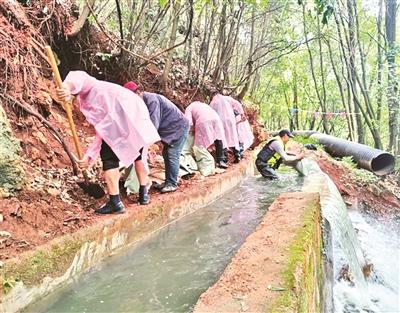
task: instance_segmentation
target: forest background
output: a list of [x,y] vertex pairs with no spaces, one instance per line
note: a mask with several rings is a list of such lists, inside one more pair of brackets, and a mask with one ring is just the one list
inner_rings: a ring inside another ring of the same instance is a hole
[[[83,0],[79,2],[63,0],[35,1],[27,0],[13,1],[3,4],[1,10],[10,16],[10,6],[14,2],[24,6],[33,25],[55,50],[61,61],[60,66],[63,76],[71,69],[84,69],[98,78],[120,83],[130,79],[138,80],[146,85],[144,70],[156,73],[157,79],[151,78],[153,89],[171,96],[184,87],[188,95],[184,102],[200,99],[208,102],[205,91],[216,88],[247,102],[257,110],[258,116],[269,131],[289,126],[292,130],[315,130],[363,143],[399,154],[399,97],[398,28],[396,22],[398,7],[396,0],[188,0]],[[12,60],[5,60],[6,72],[13,67]],[[190,103],[177,103],[183,108]]]
[[[125,57],[131,59],[131,75],[141,67],[156,59],[160,62],[163,72],[160,78],[160,85],[164,88],[180,88],[169,81],[171,69],[177,60],[185,66],[184,75],[192,87],[201,86],[207,79],[220,89],[241,99],[248,99],[259,111],[259,115],[267,128],[272,130],[287,126],[292,129],[317,130],[399,153],[399,77],[397,56],[399,52],[398,41],[396,37],[396,17],[398,6],[395,0],[360,0],[236,1],[203,0],[199,1],[151,0],[137,1],[93,0],[80,4],[90,13],[89,20],[92,24],[103,25],[103,30],[122,46]],[[116,52],[97,51],[96,55],[106,59],[122,51],[117,48]]]

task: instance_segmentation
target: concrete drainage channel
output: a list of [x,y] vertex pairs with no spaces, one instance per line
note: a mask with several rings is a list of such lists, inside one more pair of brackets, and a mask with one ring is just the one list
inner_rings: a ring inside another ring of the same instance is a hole
[[[61,276],[49,275],[34,287],[26,287],[20,282],[2,300],[2,312],[15,312],[34,302],[39,301],[25,309],[29,312],[152,312],[156,311],[171,312],[213,312],[218,311],[243,312],[248,311],[285,312],[289,309],[295,312],[332,312],[338,307],[368,312],[374,311],[376,304],[381,308],[388,307],[384,298],[378,299],[376,295],[369,300],[368,296],[357,305],[357,298],[348,298],[345,303],[340,299],[351,290],[353,294],[362,294],[370,283],[363,278],[361,270],[365,261],[355,232],[342,199],[332,181],[312,162],[305,167],[310,169],[303,192],[284,193],[299,190],[303,180],[295,174],[285,174],[280,181],[270,182],[254,177],[243,179],[252,173],[252,162],[247,158],[236,170],[214,178],[188,197],[175,198],[152,206],[145,213],[131,212],[125,216],[107,220],[101,229],[89,229],[75,237],[51,243],[47,249],[60,249],[75,239],[79,247]],[[336,281],[339,266],[345,259],[354,281],[348,286]],[[29,255],[18,264],[28,270]],[[325,226],[323,250],[321,224]],[[280,195],[265,214],[274,197]],[[380,288],[387,288],[377,281],[373,282]],[[5,269],[11,270],[13,264],[7,264]],[[42,279],[43,273],[37,273],[38,278]],[[224,193],[223,197],[209,204]],[[325,251],[325,263],[321,252]]]
[[[300,190],[303,179],[298,177],[296,173],[284,174],[281,181],[270,182],[260,178],[250,177],[253,169],[251,159],[246,159],[233,171],[214,177],[214,181],[208,182],[189,197],[181,198],[181,202],[174,199],[164,202],[162,207],[155,204],[147,210],[144,217],[132,212],[125,216],[110,219],[99,229],[89,229],[71,239],[55,243],[59,250],[63,243],[68,245],[74,239],[81,245],[63,275],[57,277],[48,275],[37,286],[25,287],[21,281],[2,300],[2,312],[14,312],[26,308],[26,312],[123,312],[152,312],[156,311],[183,312],[193,309],[199,296],[217,281],[239,247],[265,215],[262,225],[267,225],[271,214],[264,214],[276,196],[283,192]],[[294,196],[296,202],[304,198],[300,205],[278,201],[278,209],[271,211],[282,217],[274,222],[281,227],[280,236],[270,235],[271,244],[279,255],[279,265],[273,274],[283,279],[273,284],[268,300],[278,306],[283,300],[292,299],[288,306],[292,306],[302,299],[304,307],[321,307],[321,241],[318,196],[300,193]],[[298,272],[297,268],[301,268],[301,279],[296,282],[296,290],[306,290],[306,295],[279,295],[273,288],[285,284],[283,272],[287,271]],[[295,257],[295,267],[288,269],[288,260],[281,251],[305,250],[311,253]],[[246,301],[239,301],[239,311],[246,309]],[[259,251],[255,256],[265,259],[266,252]],[[243,295],[234,290],[235,301]],[[281,215],[288,205],[290,209],[285,217]],[[316,261],[309,264],[303,263],[311,257]],[[222,198],[205,207],[210,202],[223,194]],[[170,223],[190,213],[194,213],[172,224]],[[284,241],[280,240],[285,233],[290,235]],[[258,284],[263,281],[258,277],[253,277]],[[267,301],[261,296],[259,306]],[[293,216],[288,227],[287,216]],[[307,234],[300,233],[302,229],[308,229]],[[224,194],[241,182],[240,186]],[[211,306],[209,311],[215,311],[215,306]],[[29,256],[25,258],[28,265]],[[47,250],[55,247],[50,245]]]
[[201,294],[218,279],[224,269],[245,239],[259,222],[274,199],[281,191],[300,190],[303,181],[295,174],[285,175],[283,181],[268,182],[261,178],[251,177],[244,180],[236,187],[212,203],[164,228],[122,253],[111,257],[90,272],[83,275],[71,285],[40,301],[37,305],[28,308],[28,312],[187,312],[191,310]]
[[[6,295],[2,295],[0,306],[0,312],[14,313],[19,311],[58,289],[71,283],[83,273],[113,254],[121,252],[128,247],[168,224],[203,207],[237,185],[244,178],[253,173],[253,161],[249,155],[231,171],[208,178],[199,185],[194,186],[185,193],[178,192],[153,202],[143,210],[131,210],[125,215],[107,218],[101,224],[80,231],[72,235],[63,237],[52,241],[48,244],[14,259],[5,262],[1,270],[1,280],[6,283],[15,277],[21,277],[21,281],[11,284],[12,288]],[[42,261],[47,265],[43,268],[36,266]]]

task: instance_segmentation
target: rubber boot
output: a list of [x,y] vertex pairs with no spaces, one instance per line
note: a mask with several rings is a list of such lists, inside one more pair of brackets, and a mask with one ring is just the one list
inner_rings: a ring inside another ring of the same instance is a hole
[[222,140],[215,140],[214,142],[216,150],[216,155],[217,163],[216,161],[217,167],[224,169],[227,169],[228,167],[227,162],[226,164],[225,158],[223,146]]
[[148,189],[146,185],[142,186],[143,185],[140,185],[139,190],[139,201],[140,205],[146,205],[150,203],[150,197],[148,193]]
[[239,163],[241,159],[240,151],[235,148],[234,149],[234,163]]

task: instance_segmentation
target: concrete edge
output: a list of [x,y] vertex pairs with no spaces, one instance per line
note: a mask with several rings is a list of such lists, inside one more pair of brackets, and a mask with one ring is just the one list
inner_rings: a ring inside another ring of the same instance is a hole
[[[323,277],[320,202],[319,193],[298,192],[282,193],[272,204],[263,219],[256,228],[247,238],[225,269],[218,281],[201,295],[193,311],[198,312],[221,312],[225,310],[232,312],[241,312],[245,311],[254,312],[320,312],[323,305]],[[283,221],[279,211],[284,209],[285,197],[300,197],[305,194],[311,197],[307,200],[302,200],[296,215],[292,215],[292,221],[289,228],[282,226]],[[283,228],[291,232],[290,240],[284,241],[279,236],[271,237],[276,228],[270,226],[270,217]],[[282,284],[282,290],[268,290],[267,286],[272,283],[262,274],[269,271],[274,274],[274,284]],[[281,256],[286,261],[275,262],[271,257],[270,250],[273,246],[281,251]],[[248,276],[239,274],[233,268],[242,268],[246,273],[246,267],[252,268]],[[265,243],[256,239],[265,238]]]
[[[58,238],[34,250],[21,255],[16,259],[6,261],[0,273],[0,278],[3,288],[8,285],[10,289],[8,293],[1,295],[0,304],[0,312],[14,313],[19,311],[57,289],[70,283],[75,278],[97,263],[139,241],[168,224],[206,205],[237,185],[244,178],[253,173],[253,155],[249,153],[239,164],[235,165],[232,171],[206,178],[200,187],[198,183],[184,192],[178,192],[158,199],[148,206],[129,210],[126,214],[108,218],[95,225],[81,230],[73,234]],[[24,277],[28,274],[32,275],[26,281],[33,280],[24,284],[23,279],[14,283],[13,279],[18,276]]]

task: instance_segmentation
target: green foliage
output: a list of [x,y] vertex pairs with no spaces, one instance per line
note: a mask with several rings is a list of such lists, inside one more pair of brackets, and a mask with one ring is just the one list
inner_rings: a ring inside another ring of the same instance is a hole
[[363,185],[374,183],[378,181],[378,177],[373,173],[367,170],[363,169],[358,169],[354,169],[352,173],[353,175],[353,176],[357,182]]
[[164,7],[168,1],[166,0],[159,0],[159,3],[160,7]]
[[296,135],[293,139],[295,141],[299,143],[304,145],[307,144],[312,144],[316,146],[317,147],[321,147],[323,146],[319,144],[319,141],[313,138],[304,136],[300,136]]
[[345,157],[343,157],[340,162],[351,171],[351,174],[355,181],[361,184],[369,184],[377,181],[378,177],[373,173],[367,170],[358,168],[357,164],[354,162],[353,157],[349,156]]
[[341,159],[341,163],[342,161],[343,165],[352,170],[357,168],[357,164],[354,161],[353,157],[351,156],[347,156],[342,158]]
[[12,279],[8,278],[10,279],[5,279],[3,282],[3,289],[5,294],[6,292],[6,294],[13,288],[14,288],[16,282],[15,280],[11,278]]

